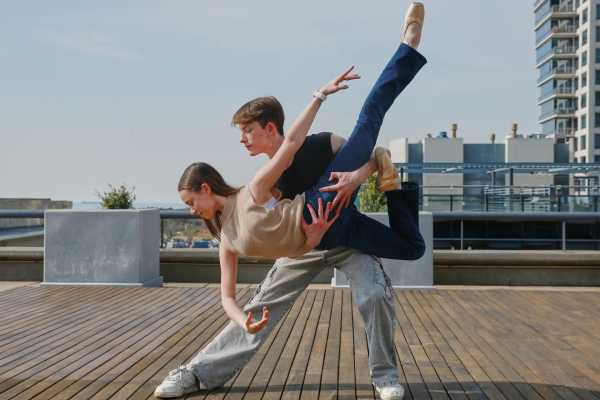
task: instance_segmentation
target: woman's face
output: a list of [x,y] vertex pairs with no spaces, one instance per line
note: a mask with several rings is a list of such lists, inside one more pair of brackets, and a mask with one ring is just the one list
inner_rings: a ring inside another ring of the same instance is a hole
[[211,219],[217,211],[217,204],[214,195],[212,194],[209,186],[203,183],[201,191],[192,191],[185,189],[179,192],[180,197],[183,202],[190,207],[191,214],[199,216],[206,219]]

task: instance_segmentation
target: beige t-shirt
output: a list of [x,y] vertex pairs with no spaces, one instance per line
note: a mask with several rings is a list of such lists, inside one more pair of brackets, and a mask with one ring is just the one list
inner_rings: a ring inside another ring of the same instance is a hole
[[[230,251],[247,256],[258,256],[275,259],[283,257],[295,257],[301,255],[306,238],[302,229],[301,220],[305,200],[304,194],[296,196],[294,200],[285,199],[277,202],[273,210],[269,210],[255,204],[249,189],[246,185],[237,193],[228,197],[221,218],[222,225],[221,242]],[[281,198],[281,192],[274,188],[270,190],[276,199]]]

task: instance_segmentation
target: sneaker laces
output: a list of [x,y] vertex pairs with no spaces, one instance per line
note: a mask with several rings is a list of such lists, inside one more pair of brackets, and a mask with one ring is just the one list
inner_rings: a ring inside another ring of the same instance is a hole
[[183,372],[187,370],[187,369],[184,365],[180,365],[179,367],[169,372],[168,376],[167,376],[163,382],[167,382],[176,381],[178,376],[180,380],[180,383],[183,379]]

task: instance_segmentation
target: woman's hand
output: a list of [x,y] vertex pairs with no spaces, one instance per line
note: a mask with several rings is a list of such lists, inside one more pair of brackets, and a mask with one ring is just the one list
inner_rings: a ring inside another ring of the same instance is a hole
[[248,315],[245,325],[245,329],[248,333],[255,334],[261,330],[267,325],[269,318],[269,313],[266,307],[264,307],[263,310],[263,318],[261,321],[254,323],[252,321],[252,315],[251,311]]
[[318,216],[316,215],[314,210],[310,204],[307,204],[312,217],[312,223],[308,224],[302,215],[302,228],[306,237],[306,241],[304,247],[304,255],[318,245],[326,232],[339,216],[338,214],[328,222],[330,212],[333,208],[332,204],[328,203],[324,214],[323,209],[323,203],[322,198],[318,198],[319,203]]
[[347,75],[352,71],[354,67],[353,65],[351,68],[341,75],[336,77],[330,82],[324,86],[318,91],[322,94],[327,96],[328,95],[338,92],[338,91],[348,89],[348,85],[339,86],[340,82],[358,79],[361,77],[357,74],[351,75]]

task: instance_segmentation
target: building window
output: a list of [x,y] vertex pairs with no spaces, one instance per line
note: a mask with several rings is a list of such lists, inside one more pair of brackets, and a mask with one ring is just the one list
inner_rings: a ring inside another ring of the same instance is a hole
[[581,129],[585,129],[587,126],[587,120],[586,115],[582,115],[581,118]]
[[600,49],[595,49],[596,51],[596,63],[600,63]]
[[596,128],[600,128],[600,113],[595,113],[595,126]]
[[587,148],[587,136],[581,136],[581,150],[586,150]]
[[596,155],[595,157],[594,155],[594,163],[599,164],[600,162],[600,156]]
[[600,149],[600,134],[596,134],[595,137],[595,141],[594,145],[595,144],[594,148],[596,149]]
[[576,136],[573,140],[574,144],[574,151],[578,151],[578,140]]
[[588,21],[588,9],[586,8],[582,13],[582,20],[581,24],[583,25],[584,24]]
[[586,108],[587,102],[587,94],[583,94],[581,97],[581,109],[582,109]]
[[586,51],[582,53],[582,58],[581,65],[582,67],[587,65],[587,51]]
[[600,85],[600,70],[596,70],[595,72],[596,76],[595,84],[598,85]]
[[582,45],[586,45],[587,43],[587,37],[588,31],[586,30],[582,32]]
[[575,70],[577,71],[579,67],[579,58],[575,58]]
[[586,157],[584,156],[585,157],[581,157],[580,162],[581,163],[585,164],[586,162]]
[[583,73],[585,74],[582,74],[582,79],[581,77],[582,81],[582,88],[587,86],[587,73]]
[[596,106],[600,106],[600,92],[595,92],[595,104]]
[[574,89],[576,92],[579,88],[579,79],[577,76],[574,80]]
[[598,21],[600,18],[600,5],[597,5],[596,8],[596,17]]
[[596,32],[596,42],[600,42],[600,30],[597,29]]

